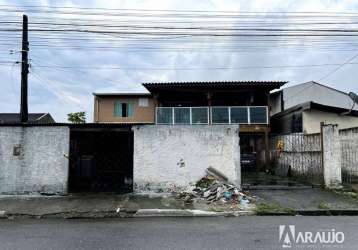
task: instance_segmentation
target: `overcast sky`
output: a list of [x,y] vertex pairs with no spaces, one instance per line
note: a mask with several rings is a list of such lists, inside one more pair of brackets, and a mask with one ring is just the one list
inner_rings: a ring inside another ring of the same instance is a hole
[[[320,64],[328,63],[339,64],[345,62],[358,52],[358,47],[352,47],[350,51],[312,50],[303,51],[275,48],[248,52],[240,51],[227,52],[213,51],[157,51],[149,52],[116,50],[116,49],[102,51],[81,49],[65,49],[59,50],[55,48],[43,49],[31,48],[31,33],[29,58],[34,62],[33,73],[29,79],[29,112],[50,112],[57,121],[65,121],[67,112],[87,111],[88,121],[92,121],[93,103],[92,92],[114,92],[145,91],[141,86],[141,82],[180,81],[210,81],[233,80],[282,80],[289,81],[291,85],[313,80],[317,81],[336,68],[337,65],[322,67],[278,68],[257,68],[214,70],[133,70],[133,68],[155,68],[166,67],[170,68],[211,67],[234,67]],[[323,12],[329,11],[340,12],[358,12],[358,1],[310,0],[260,0],[252,0],[248,1],[230,0],[154,0],[150,1],[120,0],[98,0],[58,1],[34,0],[30,1],[10,0],[0,0],[0,5],[25,6],[31,5],[52,6],[64,6],[85,8],[146,9],[161,9],[192,11],[233,11],[280,12],[314,11]],[[20,69],[18,66],[0,65],[0,112],[19,112]],[[347,64],[320,82],[346,92],[351,91],[358,92],[357,75],[358,64]],[[15,40],[11,45],[1,46],[6,41],[0,40],[0,61],[14,61],[19,60],[20,53],[8,54],[9,49],[20,50],[19,40]],[[36,65],[69,65],[73,66],[88,65],[103,66],[103,69],[61,69],[36,67]],[[10,14],[0,12],[0,21],[4,21]],[[109,70],[105,67],[121,67],[132,68],[131,70],[114,69]],[[13,13],[12,16],[21,20],[20,13]],[[29,13],[29,24],[32,20]],[[350,62],[358,62],[358,58]]]

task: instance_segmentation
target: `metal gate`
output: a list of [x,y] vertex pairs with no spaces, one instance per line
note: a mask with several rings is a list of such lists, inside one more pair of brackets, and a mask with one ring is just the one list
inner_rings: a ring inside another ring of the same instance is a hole
[[133,133],[130,131],[122,131],[98,129],[90,131],[85,130],[73,131],[71,133],[70,175],[69,182],[71,192],[132,192],[133,166]]
[[312,134],[306,135],[302,133],[291,133],[293,134],[277,135],[270,135],[270,161],[272,167],[276,174],[286,176],[298,178],[314,184],[321,184],[323,181],[322,155],[321,134]]
[[341,156],[342,182],[348,184],[353,184],[358,183],[358,128],[353,128],[340,131]]

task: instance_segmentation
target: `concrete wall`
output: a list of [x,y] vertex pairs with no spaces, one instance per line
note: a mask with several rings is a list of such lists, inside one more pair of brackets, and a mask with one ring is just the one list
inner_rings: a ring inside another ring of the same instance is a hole
[[40,193],[67,193],[68,169],[68,160],[63,154],[69,155],[69,128],[64,126],[60,127],[51,126],[47,127],[42,126],[32,127],[10,126],[12,127],[0,127],[0,194],[7,194]]
[[[131,122],[144,123],[155,123],[155,111],[156,103],[155,99],[150,96],[119,96],[117,97],[109,96],[107,97],[95,97],[94,102],[95,105],[94,110],[94,122],[102,122],[125,123]],[[133,103],[134,108],[133,112],[133,116],[129,117],[114,117],[114,105],[116,101],[127,103]],[[148,106],[143,106],[139,105],[139,99],[148,99]]]
[[358,127],[358,117],[354,117],[345,115],[341,115],[333,113],[314,110],[309,110],[311,111],[304,111],[302,114],[303,127],[303,131],[305,134],[320,133],[320,122],[324,122],[326,124],[336,124],[338,125],[340,129],[352,128],[353,127]]
[[205,174],[205,170],[209,167],[214,167],[228,177],[231,182],[240,185],[240,157],[239,138],[238,133],[239,129],[239,125],[197,125],[193,126],[183,125],[146,125],[133,127],[134,135],[134,187],[136,191],[155,189],[159,188],[166,190],[173,188],[182,188],[201,179]]
[[323,171],[325,186],[331,188],[337,187],[341,185],[342,181],[341,174],[341,148],[340,143],[338,126],[336,125],[329,124],[323,126],[322,129],[323,161]]

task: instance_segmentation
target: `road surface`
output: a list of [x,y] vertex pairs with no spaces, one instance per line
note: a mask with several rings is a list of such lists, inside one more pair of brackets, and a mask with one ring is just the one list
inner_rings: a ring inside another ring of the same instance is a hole
[[295,225],[297,231],[335,230],[335,232],[341,231],[345,234],[343,244],[328,245],[316,244],[312,246],[304,245],[291,245],[293,249],[306,249],[310,246],[310,249],[358,249],[358,217],[304,217],[300,216],[292,217],[246,216],[248,217],[216,218],[152,218],[84,220],[62,220],[56,219],[0,220],[0,249],[64,249],[68,250],[75,249],[189,249],[282,249],[283,242],[279,242],[279,225]]

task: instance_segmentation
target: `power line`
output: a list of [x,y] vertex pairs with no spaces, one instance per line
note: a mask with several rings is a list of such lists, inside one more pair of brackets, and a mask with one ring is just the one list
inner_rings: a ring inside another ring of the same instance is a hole
[[[47,32],[66,32],[73,33],[71,32],[83,33],[106,34],[114,34],[137,35],[162,36],[177,36],[179,35],[207,37],[286,37],[284,36],[293,37],[353,37],[358,36],[358,34],[354,34],[358,31],[349,31],[348,30],[349,34],[344,33],[340,34],[322,34],[312,33],[316,31],[312,31],[311,33],[277,33],[273,34],[265,33],[267,34],[255,33],[248,33],[250,34],[244,33],[194,33],[174,32],[138,31],[124,31],[102,30],[97,30],[75,29],[42,29],[32,28],[28,31]],[[11,32],[18,32],[22,29],[0,29],[0,31]],[[338,32],[344,32],[343,30]]]
[[[284,68],[298,68],[313,67],[317,67],[336,66],[341,64],[335,63],[331,63],[329,64],[319,64],[297,65],[288,65],[266,66],[253,66],[231,67],[189,67],[185,68],[181,67],[171,68],[160,68],[152,67],[148,68],[134,67],[122,67],[90,66],[64,66],[56,65],[58,66],[50,65],[40,65],[36,64],[36,67],[41,68],[51,68],[74,69],[89,69],[112,70],[227,70],[250,69],[261,69]],[[357,63],[348,63],[352,65],[358,65],[358,61]]]
[[[34,69],[32,69],[30,76],[33,76],[39,80],[39,84],[45,87],[57,97],[61,100],[67,99],[67,101],[71,103],[76,105],[82,109],[84,109],[84,108],[78,100],[70,96],[69,96],[67,92],[59,88],[57,83],[42,76],[34,71]],[[42,83],[43,81],[47,83],[48,84],[44,84]]]
[[331,71],[329,72],[318,80],[319,81],[326,79],[328,77],[336,72],[344,66],[348,64],[352,61],[357,57],[358,57],[358,53],[356,54],[343,63],[341,64],[337,67]]

